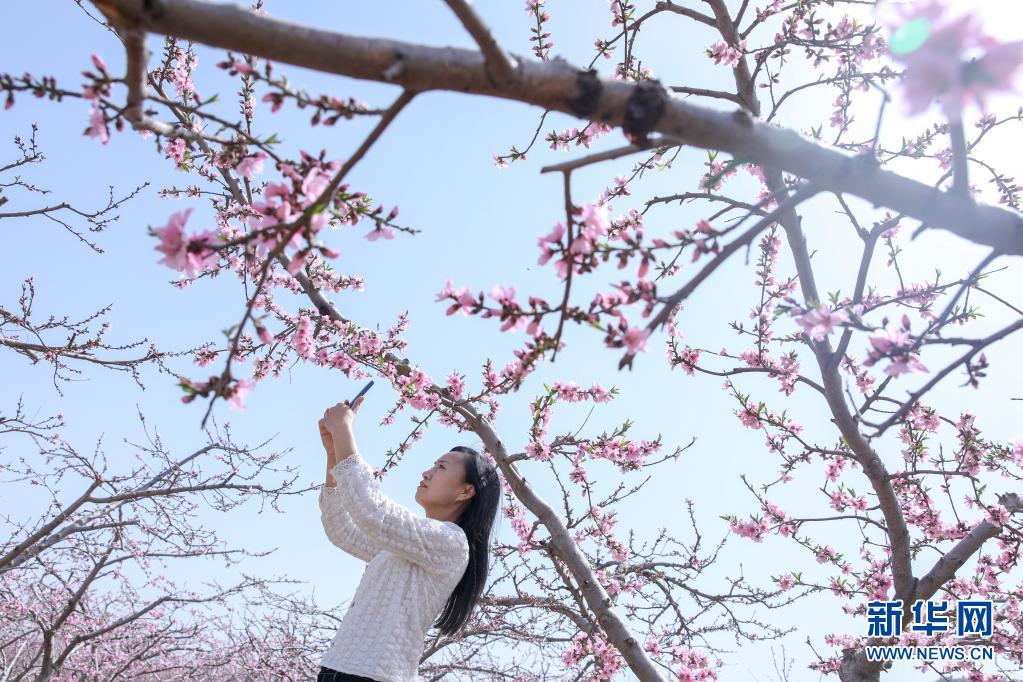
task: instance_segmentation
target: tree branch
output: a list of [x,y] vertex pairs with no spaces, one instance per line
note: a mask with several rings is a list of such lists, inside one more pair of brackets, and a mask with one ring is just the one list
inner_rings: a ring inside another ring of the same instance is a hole
[[[177,37],[324,72],[397,85],[416,91],[443,90],[499,97],[621,126],[632,96],[653,84],[604,79],[558,58],[541,63],[518,60],[517,77],[500,89],[489,81],[484,54],[471,50],[431,47],[393,40],[359,37],[302,26],[247,11],[239,6],[195,0],[92,0],[113,21],[135,23],[147,31]],[[812,180],[821,189],[852,194],[980,244],[985,244],[1007,254],[1023,255],[1023,217],[1010,210],[974,202],[880,168],[873,157],[853,157],[805,139],[799,133],[754,121],[745,112],[724,113],[665,96],[663,112],[650,123],[650,132],[660,132],[696,147],[720,150]]]
[[[979,550],[983,543],[999,534],[1002,528],[985,519],[980,523],[939,559],[928,573],[920,579],[914,599],[929,600],[943,584],[950,580],[969,558]],[[1003,504],[1012,514],[1023,510],[1019,496],[1011,493],[1000,497]]]
[[487,72],[495,86],[502,87],[510,82],[514,75],[517,64],[500,46],[488,27],[484,23],[468,0],[444,0],[477,43],[485,56]]
[[[810,198],[821,190],[813,185],[805,185],[796,190],[792,195],[781,201],[776,209],[761,219],[737,238],[730,242],[690,280],[677,291],[665,300],[660,310],[645,327],[648,331],[652,332],[665,323],[673,308],[693,293],[697,287],[741,247],[749,243],[762,231],[772,223],[778,221],[781,214]],[[619,361],[619,369],[631,365],[633,355],[628,353]]]

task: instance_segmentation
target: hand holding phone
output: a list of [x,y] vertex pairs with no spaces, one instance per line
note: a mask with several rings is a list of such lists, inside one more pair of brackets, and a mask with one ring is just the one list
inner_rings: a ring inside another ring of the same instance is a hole
[[[321,435],[325,438],[324,431],[332,436],[340,429],[344,428],[351,429],[353,425],[358,406],[356,404],[372,386],[374,382],[370,380],[362,389],[352,401],[346,400],[327,409],[320,423]],[[325,439],[324,446],[328,446]]]

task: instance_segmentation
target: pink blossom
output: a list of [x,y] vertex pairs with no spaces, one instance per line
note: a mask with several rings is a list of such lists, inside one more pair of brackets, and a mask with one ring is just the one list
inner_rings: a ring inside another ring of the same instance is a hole
[[276,197],[285,200],[289,198],[291,192],[288,184],[282,182],[280,183],[269,183],[266,187],[264,195],[268,201]]
[[637,270],[637,279],[643,279],[649,272],[649,261],[644,258],[641,262],[639,267]]
[[445,286],[437,295],[436,301],[440,301],[449,298],[453,298],[456,302],[447,309],[446,314],[450,315],[461,311],[464,315],[468,315],[476,301],[476,300],[469,292],[468,286],[464,286],[459,289],[455,290],[451,279],[446,279]]
[[314,167],[308,173],[301,183],[300,191],[304,198],[303,206],[307,206],[317,199],[330,184],[330,176],[318,168]]
[[[569,249],[570,253],[577,254],[592,254],[596,245],[596,240],[602,235],[606,234],[610,226],[608,220],[608,210],[606,204],[598,206],[591,204],[586,204],[581,207],[579,216],[582,226],[577,237],[573,239]],[[549,236],[554,239],[543,238],[543,241],[559,241],[562,234],[563,227],[559,222]]]
[[244,157],[235,168],[238,174],[246,178],[250,178],[255,174],[262,173],[264,166],[264,160],[268,158],[266,153],[261,151],[253,155]]
[[763,520],[744,522],[734,520],[729,523],[730,529],[738,535],[752,539],[758,543],[762,542],[764,536],[769,529],[767,522]]
[[865,360],[864,364],[870,366],[882,357],[891,357],[892,363],[884,370],[889,376],[896,377],[904,373],[915,370],[927,373],[927,367],[920,362],[910,350],[910,339],[908,329],[908,320],[904,319],[904,329],[879,330],[868,338],[873,348],[869,358]]
[[793,587],[795,581],[793,577],[790,573],[786,573],[779,579],[778,583],[780,590],[787,591]]
[[890,353],[895,349],[907,345],[909,338],[909,334],[907,331],[898,329],[883,329],[872,334],[869,338],[870,343],[879,353],[886,354]]
[[850,321],[845,310],[832,311],[825,303],[817,308],[796,316],[796,321],[810,337],[819,342],[824,340],[838,323]]
[[283,97],[276,93],[266,93],[262,99],[262,101],[266,102],[268,101],[272,103],[271,110],[271,114],[276,112],[283,106]]
[[702,218],[697,224],[697,231],[701,233],[706,234],[710,236],[714,236],[718,234],[716,230],[712,227],[708,221]]
[[251,390],[255,386],[255,382],[247,378],[245,378],[238,381],[235,385],[231,394],[228,399],[228,401],[232,409],[241,410],[245,409],[245,397]]
[[185,273],[189,277],[194,277],[197,273],[215,263],[218,257],[217,252],[209,248],[215,238],[215,234],[208,230],[187,238],[184,232],[185,223],[193,209],[189,208],[172,214],[166,226],[151,230],[161,241],[154,249],[166,254],[158,262]]
[[758,429],[762,427],[759,415],[759,408],[751,403],[747,403],[739,413],[739,417],[741,421],[747,428]]
[[638,351],[647,351],[647,342],[650,332],[649,330],[641,327],[631,327],[624,333],[624,342],[630,354],[636,354]]
[[606,234],[609,228],[608,217],[608,209],[606,204],[598,206],[590,204],[584,204],[581,209],[580,218],[583,223],[583,231],[593,238],[599,235]]
[[544,236],[538,237],[538,243],[542,248],[547,243],[559,243],[561,240],[565,232],[565,226],[562,222],[558,221],[555,225],[551,232]]
[[1006,507],[1000,504],[995,504],[987,507],[987,519],[992,525],[1001,526],[1007,523],[1010,519],[1010,515]]
[[447,387],[455,399],[461,399],[465,386],[464,382],[458,374],[453,373],[447,377]]
[[492,298],[503,305],[514,303],[515,290],[513,286],[506,289],[500,285],[495,285],[492,289],[490,295]]
[[594,250],[594,242],[585,235],[581,234],[572,241],[569,250],[571,254],[591,254]]
[[290,274],[294,275],[298,273],[305,264],[308,253],[304,250],[300,250],[294,254],[287,264],[286,269]]
[[[329,217],[327,213],[323,212],[312,214],[309,221],[309,230],[314,233],[318,232],[328,223]],[[325,249],[325,253],[328,257],[335,258],[339,256],[340,252],[333,249]]]
[[846,460],[843,458],[836,458],[828,462],[826,473],[826,479],[836,482],[840,474],[844,469],[846,465]]
[[725,64],[733,67],[737,65],[741,59],[746,48],[746,40],[739,41],[738,48],[727,45],[724,41],[719,41],[713,44],[706,53],[714,60],[715,64]]
[[382,237],[386,239],[393,239],[394,237],[393,230],[383,225],[378,225],[376,228],[365,235],[365,238],[370,241],[375,241],[379,238]]
[[608,403],[612,398],[611,394],[600,384],[598,382],[594,381],[591,387],[591,390],[594,402],[601,403]]
[[181,138],[175,138],[172,142],[167,145],[165,155],[173,159],[178,163],[183,161],[186,149],[185,139]]
[[311,325],[311,321],[308,316],[304,315],[300,317],[296,330],[292,336],[292,346],[298,356],[309,361],[313,358],[313,341]]
[[564,258],[559,258],[555,263],[555,273],[558,278],[562,280],[566,280],[567,276],[569,265],[568,261]]
[[85,134],[88,136],[98,136],[103,144],[107,144],[109,140],[109,131],[104,116],[97,100],[94,100],[91,108],[89,117],[90,125]]
[[917,429],[926,430],[933,433],[937,432],[940,422],[939,416],[934,409],[926,408],[916,403],[909,413],[912,426]]
[[937,0],[912,4],[907,11],[889,21],[893,33],[891,42],[893,57],[907,65],[901,81],[909,114],[924,112],[936,100],[941,104],[947,116],[954,121],[961,118],[963,108],[973,101],[986,110],[986,96],[992,92],[1013,89],[1016,74],[1023,61],[1023,41],[1000,43],[983,33],[977,16],[971,11],[954,17],[945,2]]
[[1015,463],[1023,468],[1023,437],[1013,440],[1013,447],[1012,456]]
[[191,79],[191,75],[197,66],[198,58],[196,54],[190,50],[186,51],[180,48],[177,48],[174,55],[176,66],[171,70],[170,79],[174,85],[179,96],[183,96],[187,94],[193,94],[198,100],[198,93],[195,92],[194,84]]

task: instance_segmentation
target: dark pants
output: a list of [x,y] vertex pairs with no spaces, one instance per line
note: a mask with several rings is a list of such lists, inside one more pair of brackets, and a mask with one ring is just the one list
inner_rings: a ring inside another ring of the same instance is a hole
[[321,666],[316,682],[378,682],[371,678],[338,671],[332,669],[327,667]]

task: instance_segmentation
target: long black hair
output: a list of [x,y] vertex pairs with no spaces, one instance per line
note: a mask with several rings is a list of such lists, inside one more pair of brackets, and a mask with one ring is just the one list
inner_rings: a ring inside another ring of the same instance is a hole
[[434,626],[446,635],[452,635],[463,626],[470,616],[485,585],[489,570],[490,548],[490,537],[501,498],[501,486],[499,473],[493,461],[469,446],[457,446],[450,449],[464,454],[465,482],[474,485],[475,493],[456,523],[466,532],[469,548],[469,560],[463,576],[452,592]]

